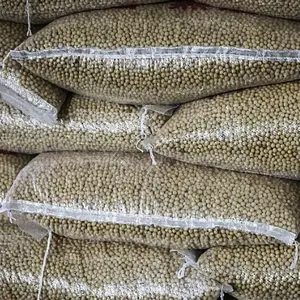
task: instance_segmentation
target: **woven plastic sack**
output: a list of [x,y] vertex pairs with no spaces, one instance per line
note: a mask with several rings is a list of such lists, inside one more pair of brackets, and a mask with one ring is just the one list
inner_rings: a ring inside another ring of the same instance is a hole
[[76,93],[103,99],[113,102],[136,104],[173,104],[186,102],[208,96],[242,88],[299,79],[300,55],[300,23],[277,19],[204,7],[196,4],[162,4],[136,7],[135,9],[114,9],[76,14],[55,21],[24,42],[17,50],[12,52],[12,57],[36,74],[56,84]]
[[29,0],[27,5],[27,0],[19,0],[18,2],[11,0],[2,0],[0,3],[0,19],[24,23],[30,22],[36,24],[41,24],[48,23],[58,18],[70,14],[90,10],[102,9],[112,7],[132,5],[154,3],[167,1],[165,0],[74,0],[70,1],[66,0]]
[[[27,26],[11,22],[4,21],[0,21],[0,95],[3,100],[19,109],[25,114],[38,120],[52,125],[56,121],[58,112],[64,100],[65,100],[66,92],[54,85],[34,75],[22,67],[15,61],[13,61],[9,55],[9,51],[14,49],[22,42],[26,39]],[[37,27],[32,29],[37,32]],[[12,3],[15,1],[9,1]]]
[[232,285],[234,291],[231,293],[236,299],[251,300],[257,300],[268,299],[277,300],[284,299],[295,300],[300,298],[300,267],[299,260],[292,270],[290,265],[294,260],[295,252],[295,248],[282,245],[273,245],[267,246],[262,246],[237,247],[225,248],[217,247],[209,250],[201,256],[198,262],[199,268],[200,278],[210,277],[222,283],[227,283]]
[[[29,118],[14,108],[0,101],[0,149],[11,151],[30,153],[37,153],[51,151],[61,151],[65,150],[72,151],[92,151],[139,151],[142,147],[140,142],[144,137],[154,133],[166,122],[168,116],[155,111],[158,107],[153,107],[140,108],[128,105],[123,105],[105,102],[82,96],[74,95],[65,102],[61,109],[57,123],[53,125],[44,124]],[[158,109],[165,109],[164,113],[168,113],[169,106]]]
[[53,235],[50,241],[49,252],[44,269],[42,271],[43,259],[46,248],[46,239],[39,243],[10,224],[0,225],[0,252],[1,256],[0,265],[0,291],[2,299],[49,299],[53,300],[70,299],[155,299],[163,300],[172,299],[193,299],[216,300],[220,292],[220,285],[211,280],[199,280],[196,269],[188,268],[183,279],[178,279],[176,274],[182,263],[179,255],[166,249],[152,248],[139,245],[91,242],[85,241],[73,240]]
[[300,2],[297,0],[264,0],[260,1],[254,0],[195,0],[195,2],[199,2],[219,7],[232,9],[261,14],[290,19],[300,20]]
[[[28,155],[17,154],[5,153],[0,152],[0,212],[1,210],[2,204],[5,199],[7,193],[21,169],[29,162],[32,157]],[[0,222],[1,222],[5,219],[5,215],[4,214],[0,214]]]
[[[299,231],[299,191],[300,186],[298,182],[257,175],[213,169],[187,164],[162,157],[157,157],[158,166],[153,166],[147,154],[137,153],[64,153],[45,153],[38,156],[19,174],[7,196],[7,201],[3,206],[3,210],[22,213],[29,219],[58,234],[74,238],[130,242],[180,249],[198,249],[221,245],[261,244],[283,242],[287,244],[293,243]],[[18,223],[21,227],[26,228],[26,222]]]
[[155,151],[163,155],[191,163],[217,167],[227,169],[274,175],[279,177],[300,178],[300,122],[300,104],[299,100],[300,92],[300,82],[295,82],[261,87],[229,93],[206,99],[182,105],[172,117],[161,129],[157,131],[157,135],[148,141],[153,147]]

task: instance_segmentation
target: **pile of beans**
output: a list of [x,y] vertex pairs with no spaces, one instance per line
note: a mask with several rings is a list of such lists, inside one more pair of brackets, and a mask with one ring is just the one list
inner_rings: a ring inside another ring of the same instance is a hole
[[254,0],[194,0],[197,2],[205,3],[211,5],[219,7],[239,10],[246,11],[254,13],[262,14],[284,18],[291,19],[300,20],[300,4],[299,0],[287,0],[289,1],[281,0],[264,0],[260,1]]
[[[48,23],[62,16],[83,11],[101,9],[112,7],[153,3],[167,1],[165,0],[50,0],[30,0],[29,5],[30,21],[35,24],[41,24]],[[20,0],[16,1],[8,0],[1,0],[0,5],[0,19],[24,23],[27,23],[28,19],[26,8],[26,0]]]
[[[21,172],[7,196],[8,200],[13,200],[22,205],[11,206],[8,201],[6,208],[20,211],[26,214],[30,211],[27,218],[32,219],[44,227],[49,228],[58,234],[73,238],[131,242],[173,248],[192,248],[197,249],[220,245],[241,245],[273,243],[281,241],[291,245],[299,231],[299,182],[251,174],[207,168],[171,160],[161,157],[157,157],[158,166],[153,166],[147,154],[137,153],[71,153],[63,152],[40,154]],[[25,198],[27,203],[22,204]]]
[[281,177],[300,179],[300,118],[300,82],[294,82],[254,88],[220,95],[182,105],[167,123],[157,132],[157,136],[151,141],[154,145],[154,150],[162,155],[188,162],[227,169],[274,175]]
[[146,112],[145,121],[142,121],[140,108],[129,105],[123,105],[96,100],[92,98],[76,95],[74,95],[64,103],[60,112],[58,120],[55,125],[48,125],[29,118],[16,109],[0,101],[0,149],[9,151],[13,151],[27,153],[37,153],[51,151],[61,151],[66,150],[71,151],[132,151],[137,152],[141,147],[140,142],[143,137],[141,135],[141,121],[145,128],[146,136],[155,133],[166,121],[168,116],[151,111]]
[[[81,94],[119,103],[140,104],[170,104],[181,103],[224,92],[242,88],[299,79],[300,60],[291,51],[300,49],[300,23],[261,16],[210,8],[197,4],[172,4],[143,5],[129,9],[112,9],[82,13],[69,16],[56,20],[23,43],[12,55],[14,59],[21,61],[24,66],[36,74],[68,90]],[[277,51],[287,51],[282,53]]]
[[[216,300],[220,292],[220,285],[211,280],[199,279],[196,269],[188,268],[184,279],[178,279],[176,274],[182,264],[180,257],[175,253],[166,249],[152,248],[138,245],[91,242],[87,241],[73,240],[53,235],[48,258],[44,273],[41,299],[61,300],[90,299],[118,299],[122,300],[131,299],[168,300],[178,299],[187,300],[193,299],[198,300]],[[44,254],[46,249],[46,239],[39,243],[10,224],[0,224],[0,292],[2,299],[36,299]]]
[[295,247],[290,247],[283,245],[265,245],[263,246],[256,246],[225,248],[218,247],[208,250],[199,260],[199,266],[200,278],[207,276],[216,280],[221,283],[226,283],[232,285],[234,292],[231,294],[238,299],[249,299],[253,300],[272,299],[300,299],[300,265],[299,260],[295,269],[290,269],[291,262],[293,262],[295,253]]
[[[8,55],[9,51],[14,49],[22,42],[26,39],[27,27],[26,25],[5,21],[0,21],[0,62],[2,62],[2,69],[0,66],[0,93],[5,101],[10,104],[21,110],[26,114],[40,121],[52,124],[56,121],[58,112],[65,98],[66,94],[62,89],[34,75],[22,67],[17,62],[12,60]],[[37,32],[37,27],[32,29]],[[9,1],[12,3],[15,1]]]

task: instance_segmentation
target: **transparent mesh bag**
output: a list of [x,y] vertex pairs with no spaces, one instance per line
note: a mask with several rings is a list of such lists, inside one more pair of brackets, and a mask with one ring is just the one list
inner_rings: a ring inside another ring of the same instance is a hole
[[145,137],[155,133],[166,122],[169,117],[171,107],[151,107],[147,106],[142,108],[129,105],[122,105],[82,96],[76,95],[72,95],[63,105],[59,114],[58,119],[56,124],[52,125],[45,124],[29,118],[16,109],[6,104],[0,100],[0,149],[26,153],[38,153],[52,151],[130,151],[136,152],[142,150],[141,142]]
[[[195,269],[187,268],[184,278],[178,279],[176,275],[182,264],[181,258],[177,253],[164,249],[147,247],[139,245],[94,242],[69,239],[53,235],[48,240],[48,251],[47,247],[47,239],[38,242],[30,236],[23,233],[16,227],[7,223],[0,226],[0,253],[1,257],[0,264],[0,291],[2,299],[37,299],[49,299],[53,300],[70,299],[155,299],[161,300],[178,299],[217,300],[221,290],[221,286],[212,280],[199,280]],[[43,265],[43,257],[47,258]]]
[[219,7],[238,10],[255,13],[267,15],[289,19],[300,20],[300,4],[298,0],[288,0],[290,1],[282,0],[264,0],[260,1],[254,0],[195,0],[195,2],[199,2]]
[[[27,26],[13,22],[3,21],[0,20],[0,33],[1,37],[0,42],[0,95],[3,100],[9,104],[19,109],[25,114],[44,123],[52,124],[56,122],[58,112],[66,96],[66,92],[51,83],[46,81],[39,77],[34,75],[23,67],[9,56],[9,52],[14,49],[27,38]],[[38,31],[38,26],[32,30],[34,31]],[[8,1],[12,3],[15,1]]]
[[249,87],[300,79],[299,69],[300,63],[300,23],[256,15],[234,12],[178,2],[162,4],[86,12],[65,17],[51,23],[19,46],[17,50],[12,52],[12,57],[34,73],[62,87],[75,93],[104,99],[113,102],[135,104],[174,104],[186,102],[228,91]]
[[300,267],[299,260],[291,269],[291,265],[295,260],[295,247],[291,247],[283,245],[260,245],[258,246],[243,246],[226,248],[218,247],[210,249],[201,256],[198,262],[200,278],[212,278],[222,283],[226,283],[231,285],[233,289],[232,295],[237,299],[253,300],[270,299],[274,300],[287,299],[300,299]]
[[157,153],[186,162],[234,170],[265,174],[295,179],[300,179],[300,121],[300,103],[299,99],[300,91],[300,82],[293,82],[248,89],[220,95],[182,105],[156,134],[156,135],[144,143],[150,144]]
[[207,168],[175,161],[162,157],[157,157],[158,166],[153,166],[147,154],[139,153],[62,153],[39,154],[19,175],[7,195],[7,201],[3,205],[3,210],[21,214],[28,219],[17,221],[20,227],[26,230],[27,222],[34,222],[55,233],[73,238],[84,239],[142,243],[147,245],[183,249],[198,249],[221,245],[245,245],[275,243],[293,244],[299,231],[299,182],[243,173]]
[[2,0],[0,3],[0,19],[24,23],[30,22],[34,24],[43,24],[48,23],[58,18],[66,15],[89,10],[94,10],[122,6],[153,3],[158,2],[164,2],[164,0],[70,0],[28,0],[30,1],[22,0],[15,1],[13,0]]

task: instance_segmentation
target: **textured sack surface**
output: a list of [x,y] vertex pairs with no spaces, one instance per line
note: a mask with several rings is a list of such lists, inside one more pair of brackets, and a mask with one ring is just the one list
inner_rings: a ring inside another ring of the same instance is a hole
[[[57,123],[54,125],[43,124],[24,115],[19,111],[0,101],[0,149],[10,151],[30,153],[37,153],[51,151],[73,150],[74,151],[133,151],[137,152],[141,138],[141,121],[140,108],[128,105],[122,105],[105,102],[82,96],[73,95],[71,99],[67,100],[62,107]],[[152,111],[148,111],[143,122],[145,126],[145,131],[147,135],[154,133],[166,122],[168,116],[159,114]]]
[[299,260],[295,269],[291,270],[289,267],[295,255],[295,248],[282,245],[272,245],[268,246],[257,246],[226,248],[218,247],[207,251],[199,260],[200,277],[203,278],[203,274],[220,282],[232,285],[234,292],[231,294],[238,299],[249,300],[260,300],[264,299],[281,300],[295,300],[300,298],[300,271]]
[[[30,161],[31,157],[32,156],[17,154],[1,153],[0,151],[0,212],[1,210],[2,202],[3,202],[7,193],[21,169]],[[0,213],[0,222],[1,222],[6,219],[5,215]]]
[[299,186],[298,182],[257,175],[220,170],[191,165],[157,156],[158,166],[152,166],[148,154],[136,153],[50,153],[38,155],[19,175],[7,196],[9,202],[4,204],[4,208],[27,213],[29,218],[61,235],[83,239],[93,239],[132,242],[174,248],[192,248],[196,249],[219,245],[261,244],[281,241],[291,245],[299,230]]
[[[44,24],[63,16],[74,13],[83,11],[101,9],[106,8],[130,5],[145,4],[159,2],[164,2],[164,0],[74,0],[70,1],[66,0],[29,0],[30,21],[35,24]],[[28,19],[26,4],[26,0],[21,0],[17,1],[11,0],[1,0],[0,5],[0,19],[24,23],[27,23]]]
[[161,154],[187,162],[218,167],[228,169],[239,170],[291,178],[300,178],[300,134],[300,100],[300,82],[295,82],[268,86],[256,88],[220,95],[213,98],[205,99],[182,105],[169,121],[164,125],[151,142],[154,146],[154,150]]
[[[43,285],[41,299],[61,300],[66,299],[155,299],[169,300],[178,299],[217,300],[221,288],[212,280],[199,280],[196,270],[188,268],[184,279],[179,280],[176,274],[182,263],[179,256],[175,253],[163,249],[124,244],[101,243],[73,240],[56,236],[52,236],[51,244],[43,279]],[[0,280],[0,292],[2,299],[36,299],[43,260],[46,247],[46,241],[39,243],[10,224],[0,225]]]
[[214,6],[245,11],[273,16],[291,19],[300,20],[300,4],[299,0],[288,0],[290,1],[282,0],[265,0],[261,1],[253,0],[194,0],[197,2],[206,3]]
[[[42,122],[51,123],[56,122],[57,114],[66,96],[66,92],[54,85],[34,75],[22,67],[17,62],[12,60],[8,55],[10,50],[14,49],[22,42],[26,39],[27,26],[11,22],[0,21],[0,94],[5,101],[10,104],[21,110],[26,114]],[[33,29],[37,32],[37,27]]]
[[1,173],[0,180],[0,204],[4,199],[6,195],[6,194],[13,183],[13,182],[22,168],[30,161],[31,157],[32,156],[26,155],[17,154],[1,153],[0,151],[0,175]]
[[186,4],[157,4],[159,5],[140,6],[133,9],[113,9],[76,14],[55,21],[22,44],[12,56],[33,72],[58,85],[77,93],[122,103],[147,104],[170,104],[186,102],[227,91],[253,86],[299,79],[300,53],[300,23],[284,20],[205,7],[197,4],[190,6]]

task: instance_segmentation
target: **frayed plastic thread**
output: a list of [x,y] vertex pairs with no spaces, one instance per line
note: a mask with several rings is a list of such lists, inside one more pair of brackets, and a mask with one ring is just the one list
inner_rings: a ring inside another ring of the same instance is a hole
[[225,294],[226,293],[232,293],[233,291],[233,289],[231,285],[227,284],[221,284],[220,291],[220,299],[223,300],[224,300]]
[[0,65],[1,67],[1,68],[5,69],[5,63],[6,61],[10,55],[10,50],[6,55],[2,61]]
[[224,286],[222,283],[220,291],[220,299],[223,300],[224,300],[224,295],[225,297],[224,290]]
[[43,284],[43,279],[46,266],[47,260],[49,254],[50,248],[52,237],[52,233],[53,232],[49,231],[48,236],[47,246],[44,257],[43,262],[43,263],[40,276],[39,285],[37,300],[39,300],[41,299],[41,295]]
[[295,246],[295,253],[293,261],[290,266],[290,268],[291,270],[295,269],[296,266],[298,261],[299,253],[299,243],[296,241],[294,241],[293,246]]
[[27,36],[31,36],[32,34],[31,28],[30,13],[30,5],[29,0],[26,0],[26,7],[27,19],[28,27]]
[[191,265],[187,262],[185,262],[182,267],[181,267],[177,273],[178,280],[179,279],[180,279],[184,278],[186,269]]
[[171,249],[170,252],[176,252],[183,255],[184,264],[182,266],[178,271],[177,274],[178,279],[180,279],[184,278],[185,274],[187,268],[192,267],[196,269],[198,268],[198,263],[192,258],[190,254],[193,251],[187,251],[185,254],[185,251],[175,250],[177,249]]
[[139,144],[140,145],[142,142],[141,138],[136,144],[136,150],[137,148],[140,152],[144,152],[145,151],[141,148],[140,148]]
[[146,139],[142,141],[141,144],[146,151],[150,153],[149,154],[151,159],[152,165],[157,165],[157,162],[156,162],[153,150],[153,147],[148,139]]
[[148,113],[148,109],[147,106],[144,106],[140,111],[140,133],[141,139],[144,139],[146,136],[146,129],[145,131],[146,126],[145,122],[147,113]]
[[152,164],[153,165],[157,165],[157,163],[155,159],[155,157],[153,152],[153,148],[150,144],[149,147],[149,149],[148,149],[150,156]]
[[14,223],[15,220],[16,222],[16,220],[13,216],[11,211],[8,211],[7,214],[8,218],[10,222],[10,223]]

